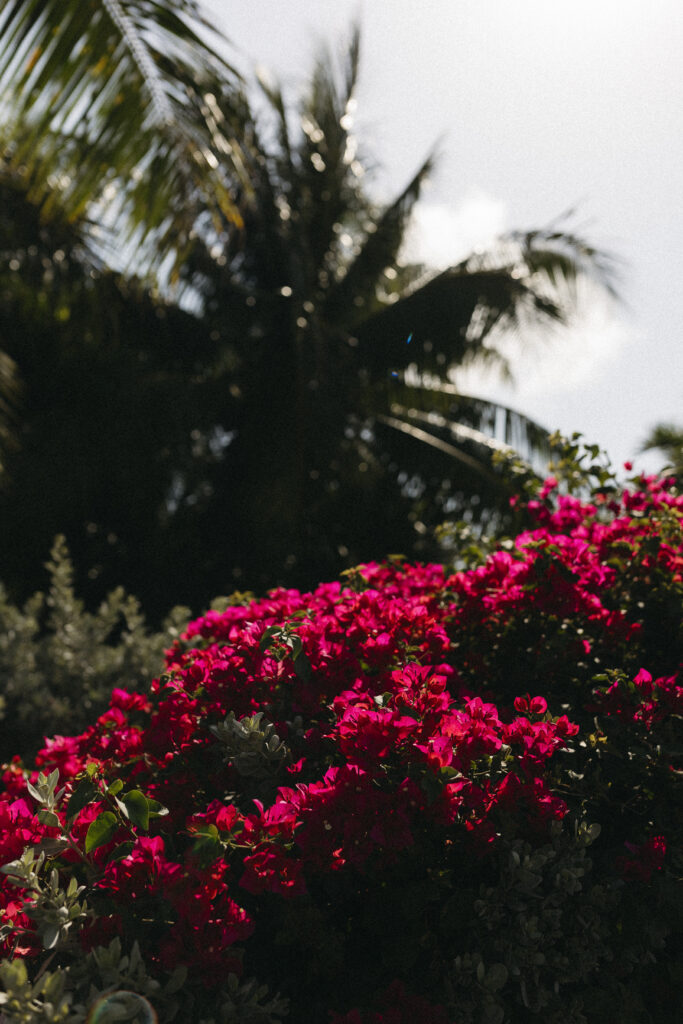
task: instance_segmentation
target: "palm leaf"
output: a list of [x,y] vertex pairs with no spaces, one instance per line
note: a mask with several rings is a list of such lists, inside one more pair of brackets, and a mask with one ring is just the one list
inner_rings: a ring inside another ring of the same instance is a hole
[[[310,86],[299,108],[300,139],[295,150],[295,178],[290,183],[289,194],[297,224],[297,233],[305,232],[307,276],[314,281],[319,270],[327,264],[345,262],[339,243],[338,226],[348,224],[349,217],[365,206],[356,172],[355,141],[352,132],[354,96],[359,71],[360,31],[355,25],[340,75],[334,73],[335,62],[331,53],[324,49],[316,62]],[[286,182],[287,165],[279,180]]]
[[641,453],[658,449],[664,454],[667,464],[678,477],[683,477],[683,428],[673,423],[659,423],[652,429],[640,448]]
[[428,375],[407,374],[405,378],[389,382],[384,389],[380,401],[393,416],[400,416],[408,421],[431,424],[435,432],[448,432],[453,439],[475,443],[501,453],[516,452],[522,459],[542,472],[546,470],[550,458],[549,431],[533,420],[513,408],[491,400],[463,393],[453,386]]
[[30,199],[42,203],[48,217],[51,195],[56,185],[74,220],[95,201],[111,206],[117,216],[125,215],[140,244],[154,233],[158,261],[186,242],[196,212],[198,195],[216,216],[240,220],[230,191],[239,165],[239,145],[233,124],[215,109],[214,95],[228,83],[237,90],[238,76],[197,33],[200,26],[207,27],[194,0],[8,0],[0,13],[0,107],[6,119],[0,142],[12,167],[21,169],[30,187]]
[[259,73],[257,77],[257,83],[264,94],[275,116],[277,127],[277,135],[281,162],[284,166],[284,180],[293,181],[295,176],[292,144],[284,96],[280,85],[270,83],[263,74]]
[[368,310],[365,305],[360,306],[353,300],[374,293],[377,283],[385,269],[394,265],[403,242],[407,225],[415,203],[419,199],[422,187],[434,164],[434,156],[430,155],[423,163],[401,194],[372,223],[372,230],[365,238],[357,255],[339,281],[330,290],[326,299],[325,312],[328,317],[350,321],[350,327],[360,319],[367,319]]
[[[359,353],[374,375],[384,376],[389,368],[403,369],[417,360],[421,370],[443,375],[450,368],[477,360],[497,361],[503,371],[509,371],[504,357],[496,350],[494,342],[498,332],[519,332],[542,324],[566,323],[572,314],[575,283],[582,274],[596,276],[612,289],[611,269],[606,257],[571,234],[538,231],[505,236],[489,253],[477,254],[443,272],[422,279],[397,301],[385,307],[353,329],[359,341]],[[409,335],[414,336],[411,347],[401,344]]]
[[[547,474],[550,454],[548,431],[516,411],[486,400],[432,387],[422,389],[401,384],[393,396],[387,412],[379,412],[369,421],[373,447],[384,470],[394,477],[402,496],[413,507],[408,517],[414,524],[422,557],[443,557],[443,549],[433,530],[445,521],[464,520],[478,533],[504,529],[510,515],[509,499],[519,490],[519,475],[541,477]],[[369,462],[367,455],[361,452],[364,461]]]
[[513,245],[519,246],[519,254],[530,275],[538,275],[546,278],[552,288],[565,291],[567,299],[574,300],[576,296],[572,290],[580,276],[587,276],[597,281],[613,298],[618,298],[618,260],[613,254],[597,248],[573,231],[559,228],[573,216],[573,211],[569,210],[548,227],[543,229],[510,232],[506,237]]
[[427,445],[441,453],[454,463],[461,463],[489,482],[495,484],[496,478],[489,468],[485,460],[475,458],[458,445],[439,436],[440,432],[436,427],[447,428],[454,436],[454,440],[465,440],[478,442],[482,447],[507,453],[513,451],[489,438],[484,434],[454,423],[450,424],[441,417],[437,420],[435,414],[419,413],[399,407],[396,411],[398,415],[379,414],[377,418],[378,422],[402,433],[423,445]]
[[0,483],[2,483],[5,472],[5,461],[8,451],[15,446],[17,442],[16,419],[21,391],[17,368],[14,362],[7,353],[0,351]]

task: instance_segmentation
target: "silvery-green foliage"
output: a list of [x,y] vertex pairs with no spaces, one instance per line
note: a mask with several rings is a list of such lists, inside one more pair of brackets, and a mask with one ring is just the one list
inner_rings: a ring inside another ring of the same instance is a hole
[[[85,956],[81,953],[68,964],[52,971],[46,970],[32,983],[28,974],[26,961],[0,961],[0,1003],[4,1017],[0,1017],[1,1024],[32,1024],[67,1021],[71,1024],[83,1024],[89,1019],[92,1009],[108,996],[121,993],[139,996],[148,1001],[161,1024],[167,1024],[176,1019],[179,1009],[178,993],[186,978],[186,970],[180,967],[163,983],[149,976],[137,943],[133,945],[129,954],[123,952],[120,939],[116,938],[106,947],[97,947]],[[111,1017],[97,1016],[98,1021],[116,1021],[113,1008]]]
[[233,974],[229,974],[227,985],[222,994],[222,1005],[217,1017],[202,1019],[198,1024],[279,1024],[280,1020],[288,1015],[288,1001],[277,995],[268,999],[269,992],[267,986],[260,985],[253,979],[242,981]]
[[458,1020],[464,1024],[504,1024],[505,1012],[502,1003],[497,999],[497,994],[504,986],[508,978],[507,968],[499,961],[487,965],[479,952],[455,957],[452,969],[452,974],[447,987],[451,990],[451,1000],[457,1003],[459,1016]]
[[186,968],[177,968],[165,983],[149,976],[137,941],[127,954],[123,949],[120,939],[116,937],[108,945],[95,948],[84,958],[66,969],[75,988],[78,1002],[74,1009],[74,1024],[79,1024],[87,1019],[88,1011],[106,995],[121,992],[134,993],[148,1000],[155,1010],[161,1023],[176,1020],[179,1008],[177,993],[187,978]]
[[200,1017],[201,1009],[184,995],[183,989],[187,976],[187,968],[179,967],[163,981],[150,977],[136,941],[128,954],[116,937],[108,946],[95,948],[85,956],[74,957],[71,963],[51,971],[46,969],[32,982],[25,960],[0,961],[0,1024],[87,1024],[94,1007],[101,1007],[108,997],[117,1004],[111,1007],[111,1016],[98,1016],[97,1021],[133,1020],[138,1024],[138,1016],[120,1018],[128,996],[131,1010],[143,999],[160,1024],[196,1019],[201,1024],[278,1024],[288,1013],[288,1003],[279,996],[271,996],[267,987],[260,985],[253,979],[245,980],[230,974],[223,992],[212,994],[212,1005],[220,1004],[218,1017]]
[[288,748],[275,731],[273,724],[264,720],[262,711],[238,720],[232,711],[223,722],[210,726],[210,730],[224,746],[226,755],[232,762],[240,775],[263,779],[270,778],[286,761],[289,755]]
[[[40,873],[45,861],[45,853],[41,852],[36,856],[35,848],[27,847],[20,858],[4,865],[0,869],[8,878],[11,883],[24,890],[22,910],[35,924],[35,930],[45,949],[51,950],[64,945],[73,924],[80,926],[91,914],[87,903],[78,899],[85,890],[85,886],[78,886],[76,879],[72,877],[66,889],[61,885],[58,871],[54,867],[46,878]],[[0,938],[6,938],[14,929],[12,925],[5,925],[0,931]]]
[[[620,895],[590,881],[592,865],[586,848],[599,837],[600,828],[594,825],[576,825],[573,837],[557,822],[552,842],[535,849],[522,839],[499,840],[498,882],[481,886],[474,906],[477,922],[471,936],[470,951],[455,958],[447,976],[450,1009],[463,1024],[508,1024],[510,1007],[515,1006],[523,1020],[525,1013],[548,1024],[585,1024],[585,1003],[575,995],[579,988],[586,992],[601,973],[609,972],[613,957],[610,919]],[[446,903],[444,918],[455,910]]]
[[44,973],[34,983],[30,980],[25,960],[17,959],[12,961],[4,959],[0,964],[0,1024],[60,1024],[77,1020],[70,1012],[71,994],[66,991],[67,977],[65,972]]
[[108,595],[95,613],[88,612],[74,590],[74,569],[63,537],[56,538],[47,567],[51,579],[47,593],[37,592],[20,608],[13,603],[0,583],[0,719],[0,758],[8,758],[18,752],[28,757],[38,750],[44,735],[77,734],[106,708],[112,689],[119,686],[130,691],[144,690],[163,667],[163,653],[180,635],[189,618],[189,609],[177,607],[170,612],[159,632],[149,632],[138,601],[119,587]]
[[47,777],[43,772],[39,772],[36,782],[32,783],[27,780],[26,784],[29,792],[42,807],[38,814],[38,819],[42,824],[50,826],[60,826],[59,818],[55,815],[55,810],[65,791],[64,787],[57,791],[57,786],[59,779],[59,769],[54,769]]

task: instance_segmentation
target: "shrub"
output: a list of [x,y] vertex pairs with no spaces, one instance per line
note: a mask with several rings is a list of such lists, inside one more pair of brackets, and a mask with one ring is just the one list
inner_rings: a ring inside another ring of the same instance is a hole
[[148,688],[150,679],[162,670],[164,650],[180,635],[190,616],[189,609],[178,607],[170,611],[159,632],[149,633],[138,601],[120,587],[108,595],[96,613],[87,612],[73,589],[73,566],[63,537],[56,537],[47,567],[49,574],[48,593],[36,592],[21,609],[11,602],[0,583],[0,756],[7,759],[17,752],[32,758],[47,736],[79,732],[107,707],[112,688],[121,685],[132,691]]
[[[551,478],[527,505],[536,525],[460,573],[396,560],[366,565],[308,594],[285,589],[205,614],[168,650],[167,669],[144,694],[114,689],[109,708],[79,735],[48,740],[30,771],[16,761],[6,767],[0,813],[3,1013],[8,1021],[137,1020],[314,1024],[654,1024],[675,1020],[682,985],[683,833],[680,725],[683,712],[681,610],[683,603],[683,501],[664,479],[639,478],[618,492],[602,470],[592,494],[568,494]],[[592,471],[576,474],[578,451],[569,451],[565,476],[584,489]]]

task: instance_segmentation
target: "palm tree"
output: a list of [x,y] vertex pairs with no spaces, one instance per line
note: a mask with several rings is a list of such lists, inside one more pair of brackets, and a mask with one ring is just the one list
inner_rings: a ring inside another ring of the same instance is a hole
[[[233,199],[233,184],[240,176],[240,131],[237,106],[230,106],[231,91],[239,92],[239,76],[201,35],[219,39],[194,0],[6,0],[0,6],[0,108],[3,116],[0,153],[10,171],[23,175],[30,199],[40,205],[45,220],[56,211],[73,222],[96,210],[99,229],[116,221],[116,245],[135,243],[136,271],[142,268],[140,244],[147,242],[144,254],[155,268],[172,252],[182,256],[199,209],[238,223],[241,217]],[[216,110],[212,91],[220,86],[223,99],[222,111]]]
[[218,408],[224,408],[226,383],[217,373],[207,381],[206,369],[215,358],[215,346],[195,317],[153,294],[138,281],[113,273],[82,246],[80,225],[41,219],[39,208],[28,200],[21,181],[0,178],[0,338],[23,386],[13,405],[12,436],[0,497],[0,578],[19,601],[44,583],[40,567],[57,533],[64,532],[90,602],[97,602],[124,579],[143,597],[152,592],[149,608],[162,615],[169,598],[149,582],[162,577],[172,540],[165,534],[166,502],[179,467],[192,458],[197,430],[210,439]]
[[653,450],[658,450],[664,454],[667,466],[679,480],[683,481],[683,428],[671,423],[659,423],[651,431],[641,446],[641,452]]
[[[2,0],[0,14],[0,176],[39,210],[41,222],[77,226],[79,250],[88,247],[93,262],[102,257],[120,266],[135,254],[136,274],[163,266],[172,274],[188,244],[199,210],[240,224],[240,215],[233,198],[234,182],[241,177],[239,107],[229,105],[230,88],[239,93],[239,76],[203,37],[218,38],[195,0],[35,0]],[[21,388],[14,362],[0,351],[0,472],[16,436],[17,399]],[[214,83],[219,82],[224,101],[221,115],[212,106]],[[2,254],[8,263],[13,253]]]
[[0,351],[0,483],[3,482],[7,452],[16,442],[13,428],[13,424],[16,414],[17,395],[20,390],[15,363],[7,353]]
[[[225,533],[230,523],[236,541],[232,564],[243,569],[248,545],[258,551],[259,570],[292,579],[295,564],[302,580],[387,549],[425,549],[431,526],[474,494],[480,509],[500,509],[507,493],[490,455],[514,445],[530,458],[542,450],[548,434],[518,413],[458,393],[446,378],[448,370],[477,359],[507,365],[494,343],[499,332],[563,321],[570,311],[573,285],[580,273],[607,273],[602,256],[576,236],[555,229],[509,234],[491,253],[477,255],[440,274],[398,262],[405,230],[434,158],[427,157],[395,201],[382,207],[370,200],[353,127],[360,39],[355,29],[343,67],[336,74],[330,53],[322,53],[299,109],[292,110],[279,87],[260,82],[270,117],[246,116],[243,148],[252,189],[243,199],[244,235],[226,222],[222,231],[199,233],[194,251],[180,273],[187,292],[199,296],[203,317],[230,354],[237,407],[221,423],[232,440],[211,478],[212,512],[207,509],[207,530]],[[199,499],[188,479],[186,495],[195,511]]]
[[[495,346],[496,332],[565,319],[577,275],[601,271],[601,256],[577,238],[557,230],[511,235],[485,256],[475,256],[441,274],[398,262],[404,232],[433,159],[426,159],[394,202],[381,207],[370,199],[352,125],[359,65],[359,32],[354,31],[346,60],[338,74],[327,54],[317,62],[308,93],[295,111],[279,88],[260,83],[271,117],[257,117],[234,76],[189,28],[189,18],[201,15],[195,2],[150,5],[133,0],[124,7],[135,31],[117,16],[118,0],[92,0],[88,4],[14,1],[0,14],[0,40],[14,38],[23,57],[0,60],[0,81],[18,88],[27,129],[14,128],[5,158],[43,218],[59,216],[91,244],[85,259],[105,260],[108,251],[89,237],[87,215],[112,231],[123,221],[125,239],[146,239],[144,267],[176,270],[179,301],[194,313],[203,351],[194,362],[191,389],[173,391],[187,443],[157,437],[158,456],[168,468],[143,541],[127,542],[140,576],[126,585],[140,592],[139,578],[154,578],[155,589],[197,603],[245,578],[254,588],[286,580],[309,583],[350,563],[391,550],[425,551],[430,526],[474,495],[469,512],[501,508],[501,479],[490,454],[512,443],[530,455],[542,447],[544,432],[517,413],[457,393],[445,378],[448,369],[474,359],[505,363]],[[35,57],[33,23],[73,49],[73,23],[84,40],[89,29],[78,13],[85,6],[97,30],[80,59],[61,72],[56,48]],[[184,58],[164,57],[159,35],[170,31]],[[110,502],[99,500],[96,527],[106,537]],[[165,90],[175,120],[159,116],[159,89]],[[72,123],[81,103],[91,111],[83,127]],[[109,447],[112,459],[125,459],[128,443]],[[138,113],[130,119],[119,116],[122,103]],[[212,180],[219,181],[218,203],[210,196]],[[110,184],[115,207],[105,210]],[[94,193],[94,160],[101,172]],[[60,174],[47,174],[52,159]]]

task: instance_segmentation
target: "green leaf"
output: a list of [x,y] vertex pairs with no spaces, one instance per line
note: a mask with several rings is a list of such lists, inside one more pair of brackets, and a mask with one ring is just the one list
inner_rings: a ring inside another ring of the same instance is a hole
[[488,970],[486,974],[485,985],[492,992],[498,991],[503,988],[508,978],[508,970],[503,963],[494,963]]
[[262,635],[260,642],[260,649],[263,654],[268,649],[270,641],[275,635],[281,633],[281,626],[274,625],[267,628]]
[[123,781],[119,779],[113,781],[107,788],[107,794],[114,797],[123,789]]
[[214,861],[221,855],[223,848],[219,838],[219,832],[215,825],[211,824],[197,832],[193,843],[192,852],[200,861],[203,865],[207,865]]
[[60,827],[60,821],[57,815],[53,812],[43,807],[38,813],[37,817],[39,822],[45,826],[54,827]]
[[149,813],[149,817],[152,818],[162,817],[169,814],[169,810],[162,804],[158,801],[148,797],[147,800]]
[[483,1008],[481,1020],[482,1024],[503,1024],[505,1013],[503,1007],[493,1004],[488,1004]]
[[113,837],[119,826],[116,816],[112,812],[106,811],[100,814],[90,825],[87,832],[85,842],[85,852],[90,853],[99,847],[109,842]]
[[312,667],[307,655],[302,650],[293,658],[293,664],[296,674],[302,681],[306,682],[310,679],[312,672]]
[[49,923],[42,933],[42,941],[45,949],[52,949],[57,943],[60,932],[59,926],[55,924]]
[[36,844],[35,849],[40,853],[44,853],[48,858],[59,854],[70,845],[67,839],[60,837],[51,838],[43,838],[40,843]]
[[133,825],[142,830],[147,831],[149,827],[149,806],[147,798],[140,790],[135,789],[126,793],[119,802],[125,806],[125,812]]
[[96,785],[92,782],[90,778],[86,778],[79,784],[73,792],[69,800],[67,807],[67,820],[71,820],[75,818],[81,810],[95,799],[101,795]]
[[180,965],[175,968],[171,977],[165,986],[164,990],[166,994],[172,994],[180,990],[186,981],[188,972],[186,966]]
[[216,825],[211,823],[197,830],[196,835],[201,837],[219,838],[219,831]]
[[135,844],[132,840],[128,840],[118,845],[117,845],[108,857],[109,862],[125,858],[130,854]]
[[384,693],[376,695],[373,698],[374,703],[381,708],[387,706],[390,700],[393,696],[393,693],[390,691],[385,691]]
[[34,799],[41,804],[45,802],[43,797],[39,790],[29,781],[27,781],[26,785],[29,792]]

